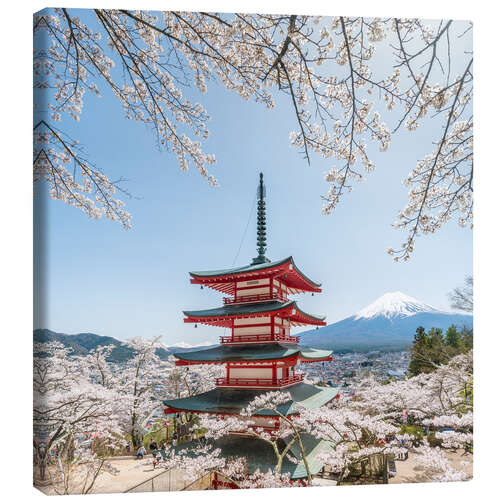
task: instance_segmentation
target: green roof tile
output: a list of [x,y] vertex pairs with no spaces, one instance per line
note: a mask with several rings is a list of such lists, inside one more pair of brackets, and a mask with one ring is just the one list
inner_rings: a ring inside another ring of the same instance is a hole
[[[164,401],[165,405],[171,408],[191,412],[200,412],[238,414],[256,397],[271,391],[265,390],[221,388],[216,388],[210,391],[190,397]],[[339,393],[339,389],[334,387],[320,387],[304,383],[300,383],[280,391],[290,393],[291,401],[278,407],[279,412],[288,415],[298,413],[298,405],[304,406],[309,409],[319,408],[329,402]],[[257,415],[265,416],[274,415],[272,411],[264,410]]]
[[300,309],[295,301],[279,302],[281,301],[271,301],[269,302],[262,302],[238,305],[229,305],[205,310],[183,311],[186,316],[193,317],[215,317],[232,316],[263,313],[277,311],[291,307],[293,307],[299,312],[305,315],[321,321],[325,320],[325,316],[319,316],[304,312]]
[[238,274],[253,271],[266,269],[278,266],[292,259],[293,260],[291,256],[277,261],[261,263],[262,264],[250,265],[242,266],[234,268],[220,270],[204,271],[193,271],[189,273],[193,276],[204,277],[221,276],[231,274]]
[[[259,469],[263,472],[275,469],[277,460],[273,450],[270,445],[250,436],[240,436],[228,435],[210,443],[216,448],[220,448],[223,456],[229,458],[238,458],[242,457],[246,459],[249,472],[252,473]],[[312,475],[319,473],[324,465],[316,459],[317,453],[330,447],[326,441],[319,440],[310,435],[304,434],[301,437],[306,453],[306,458]],[[292,479],[301,479],[307,477],[306,469],[300,453],[298,445],[294,444],[290,449],[295,458],[300,461],[296,464],[292,463],[286,456],[283,461],[281,473],[289,473]],[[195,441],[176,446],[176,450],[187,450],[188,453],[196,447],[198,443]],[[282,450],[290,438],[285,441],[279,439],[278,446]]]
[[306,276],[303,272],[299,270],[295,264],[292,256],[279,260],[271,262],[266,262],[259,264],[243,266],[228,269],[207,271],[194,271],[190,272],[190,276],[204,278],[221,276],[235,274],[239,274],[267,269],[279,266],[287,262],[291,262],[297,273],[303,277],[307,281],[317,287],[321,287],[321,283],[317,283]]
[[295,344],[291,344],[271,343],[272,344],[220,345],[212,348],[193,351],[175,353],[174,356],[181,360],[195,362],[207,362],[250,361],[286,359],[298,355],[308,360],[322,359],[331,356],[332,351],[326,350],[321,350]]

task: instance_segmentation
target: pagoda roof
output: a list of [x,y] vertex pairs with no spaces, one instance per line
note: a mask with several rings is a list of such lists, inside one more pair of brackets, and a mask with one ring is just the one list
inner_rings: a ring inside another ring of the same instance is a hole
[[280,360],[297,357],[302,360],[309,361],[318,361],[331,359],[332,351],[326,350],[321,350],[295,344],[268,343],[268,344],[221,345],[211,348],[185,352],[180,352],[174,353],[174,356],[181,360],[191,363],[213,363],[257,361]]
[[288,287],[293,293],[304,292],[321,292],[321,283],[318,283],[307,277],[296,265],[291,255],[290,257],[275,261],[249,265],[228,269],[208,271],[194,271],[190,272],[191,278],[191,283],[205,285],[215,289],[224,293],[233,294],[233,282],[240,281],[270,277],[279,277]]
[[[229,414],[239,414],[256,397],[269,392],[269,390],[223,388],[219,387],[198,395],[172,400],[165,400],[164,404],[172,409],[190,412]],[[302,382],[280,391],[290,393],[291,401],[277,407],[278,411],[285,415],[298,414],[300,405],[309,409],[315,409],[323,406],[336,397],[340,390],[335,387],[320,387]],[[276,414],[269,410],[261,410],[255,415],[264,416],[273,416]]]
[[[227,435],[215,440],[207,440],[207,443],[220,450],[223,457],[245,458],[248,471],[252,475],[258,468],[262,473],[275,469],[277,461],[273,448],[269,445],[263,444],[261,440],[251,436]],[[319,473],[323,467],[323,463],[319,462],[316,458],[319,452],[330,449],[330,444],[326,441],[318,439],[309,434],[301,434],[301,439],[305,452],[308,465],[312,475]],[[298,443],[294,443],[290,448],[291,454],[299,461],[295,465],[287,456],[283,459],[281,472],[290,474],[290,479],[302,479],[308,476]],[[176,451],[186,450],[188,454],[195,455],[194,451],[198,444],[196,440],[175,446]],[[292,437],[279,439],[277,443],[279,450],[283,450]]]
[[206,310],[182,311],[187,317],[183,320],[186,322],[203,323],[211,325],[226,327],[232,327],[231,320],[235,318],[242,318],[267,315],[270,313],[283,317],[289,317],[293,325],[313,324],[314,325],[324,325],[325,316],[312,315],[301,310],[295,301],[289,301],[285,302],[277,301],[271,301],[267,302],[258,302],[246,304],[228,305]]

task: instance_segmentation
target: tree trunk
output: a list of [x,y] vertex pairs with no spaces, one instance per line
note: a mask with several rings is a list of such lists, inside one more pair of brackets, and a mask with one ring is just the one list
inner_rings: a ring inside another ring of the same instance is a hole
[[310,471],[308,462],[306,456],[304,447],[301,439],[300,434],[297,434],[299,446],[301,451],[302,458],[306,469],[308,480],[308,484],[311,485],[312,483],[312,479]]
[[44,459],[40,459],[39,464],[39,477],[41,481],[45,481],[46,464],[45,457]]
[[284,456],[280,455],[277,462],[276,468],[276,472],[277,474],[281,474],[282,463],[283,457]]

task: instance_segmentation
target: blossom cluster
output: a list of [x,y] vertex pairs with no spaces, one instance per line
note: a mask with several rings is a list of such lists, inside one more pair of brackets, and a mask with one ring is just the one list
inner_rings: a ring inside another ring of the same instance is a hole
[[[48,41],[37,50],[34,57],[35,88],[53,92],[47,104],[52,121],[60,121],[65,114],[77,121],[82,113],[85,91],[101,96],[98,84],[107,84],[120,103],[126,118],[142,123],[154,130],[158,146],[167,148],[175,155],[182,171],[194,166],[211,185],[218,185],[209,168],[215,163],[215,156],[205,152],[202,143],[209,135],[209,115],[201,103],[192,101],[182,89],[192,83],[202,94],[208,91],[210,81],[216,81],[245,100],[252,99],[270,109],[274,107],[277,96],[284,93],[294,113],[297,128],[290,133],[290,141],[310,162],[310,153],[314,152],[335,162],[325,175],[329,188],[324,198],[323,213],[328,214],[335,209],[344,193],[352,190],[354,181],[361,182],[375,167],[369,145],[377,144],[381,152],[389,148],[392,136],[402,125],[412,132],[425,122],[441,117],[444,123],[442,136],[436,138],[434,151],[412,169],[407,179],[410,202],[400,214],[397,226],[409,231],[408,239],[401,249],[388,251],[398,260],[410,259],[417,235],[433,233],[455,215],[462,226],[472,219],[472,57],[454,80],[450,79],[452,47],[450,40],[461,36],[451,21],[428,26],[417,19],[395,19],[335,17],[331,18],[254,14],[223,14],[198,12],[94,10],[98,28],[93,29],[70,11],[63,8],[35,18],[35,33],[43,31]],[[120,220],[126,228],[130,224],[127,215],[115,199],[107,178],[89,175],[88,167],[71,158],[80,174],[95,187],[98,209],[78,194],[85,190],[56,162],[53,152],[40,160],[37,169],[55,173],[44,177],[52,183],[53,196],[80,207],[90,216],[106,216]],[[385,75],[375,74],[374,54],[382,48],[390,51],[394,59],[393,69]],[[383,110],[398,112],[397,124],[392,133],[382,116]]]

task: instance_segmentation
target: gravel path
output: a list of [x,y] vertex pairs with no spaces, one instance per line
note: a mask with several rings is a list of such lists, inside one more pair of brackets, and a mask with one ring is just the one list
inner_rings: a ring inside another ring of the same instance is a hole
[[[389,484],[413,483],[426,482],[432,481],[424,474],[422,470],[417,464],[415,458],[417,456],[414,452],[410,452],[407,460],[403,461],[396,460],[396,476],[389,479]],[[468,475],[472,476],[473,470],[471,456],[469,455],[464,456],[462,452],[446,451],[445,454],[448,459],[452,462],[455,468],[465,470]],[[462,461],[471,462],[466,466],[461,465]]]

